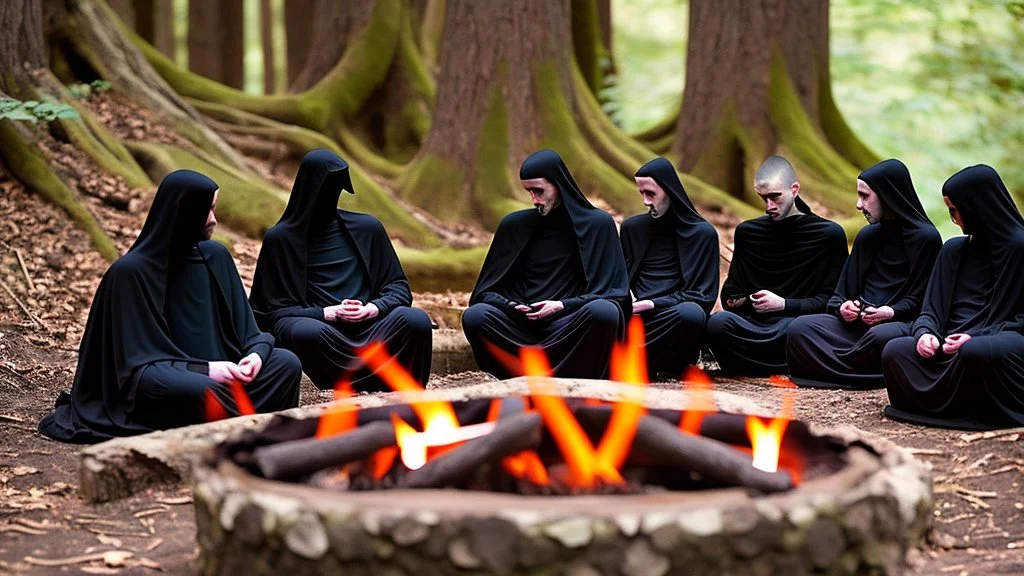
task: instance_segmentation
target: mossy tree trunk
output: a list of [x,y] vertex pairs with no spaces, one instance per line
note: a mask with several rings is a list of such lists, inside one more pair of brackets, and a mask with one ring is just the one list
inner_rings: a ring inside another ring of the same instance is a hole
[[[752,176],[761,160],[778,152],[794,162],[807,197],[835,211],[851,212],[854,182],[859,169],[876,161],[876,156],[861,143],[845,123],[832,97],[829,67],[828,2],[819,0],[770,0],[759,2],[740,0],[691,0],[685,89],[682,106],[669,147],[680,168],[752,204],[760,203],[752,191]],[[657,138],[657,129],[647,135]]]

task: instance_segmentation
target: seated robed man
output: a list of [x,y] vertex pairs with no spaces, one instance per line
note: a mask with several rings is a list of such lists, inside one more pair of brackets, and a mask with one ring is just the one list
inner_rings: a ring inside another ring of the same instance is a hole
[[551,150],[541,150],[528,156],[520,168],[521,181],[536,208],[514,212],[504,217],[498,226],[470,300],[471,305],[462,316],[463,328],[480,368],[502,379],[519,374],[500,356],[517,355],[521,346],[543,347],[556,376],[592,378],[605,377],[612,346],[619,334],[629,305],[627,272],[612,216],[592,205],[583,195],[560,156]]
[[305,372],[319,389],[330,389],[347,380],[359,392],[387,391],[391,388],[357,357],[358,348],[379,341],[424,387],[429,379],[432,349],[431,321],[425,312],[411,307],[412,297],[408,282],[385,228],[375,216],[337,208],[342,190],[355,194],[347,163],[331,151],[321,149],[308,152],[300,165],[285,212],[277,224],[266,233],[257,263],[250,300],[260,326],[276,337],[281,345],[298,354]]
[[734,236],[734,251],[728,275],[721,292],[723,310],[712,315],[707,324],[708,345],[724,373],[764,376],[786,372],[786,329],[797,316],[823,312],[847,258],[847,244],[843,229],[837,224],[814,214],[799,196],[801,188],[792,165],[781,156],[771,156],[755,173],[754,190],[766,204],[767,215],[738,224]]
[[633,216],[622,222],[620,236],[633,296],[632,312],[641,316],[644,322],[648,370],[649,374],[662,373],[678,378],[687,367],[696,362],[703,343],[707,317],[719,293],[719,245],[717,230],[701,216],[688,197],[675,169],[667,159],[659,157],[642,166],[635,174],[637,185],[648,213]]
[[215,182],[200,173],[182,169],[167,175],[161,183],[139,237],[127,253],[112,264],[103,277],[95,295],[79,351],[78,365],[70,394],[61,392],[55,411],[39,423],[39,432],[60,441],[88,443],[206,421],[209,401],[216,400],[228,415],[239,415],[231,385],[241,383],[256,411],[265,412],[295,407],[298,403],[301,366],[294,353],[274,346],[273,336],[259,331],[231,255],[223,245],[209,240],[217,223],[214,212],[219,191]]
[[914,322],[911,336],[894,339],[885,346],[882,357],[885,382],[890,403],[885,412],[894,419],[925,425],[969,429],[983,429],[1024,424],[1024,233],[1024,220],[994,168],[979,164],[956,173],[943,186],[942,193],[953,220],[967,235],[951,239],[943,245],[930,278],[920,317]]
[[869,224],[859,232],[834,293],[827,304],[826,313],[799,317],[788,328],[788,360],[793,382],[806,387],[871,389],[884,387],[881,360],[882,351],[889,340],[910,335],[910,325],[918,316],[931,270],[942,243],[940,235],[927,216],[914,188],[908,169],[900,160],[890,159],[879,163],[862,172],[857,182],[857,209],[863,213]]

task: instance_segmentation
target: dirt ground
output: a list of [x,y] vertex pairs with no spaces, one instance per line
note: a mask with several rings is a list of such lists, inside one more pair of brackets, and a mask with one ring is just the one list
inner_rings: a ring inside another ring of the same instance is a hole
[[[118,502],[88,506],[76,495],[78,447],[49,441],[36,432],[37,421],[50,410],[59,391],[71,387],[77,350],[93,292],[107,264],[88,247],[88,240],[53,207],[38,200],[0,173],[0,428],[0,573],[61,573],[140,574],[158,571],[175,574],[195,574],[198,551],[189,489],[152,490]],[[884,391],[855,393],[813,390],[796,391],[797,418],[825,425],[849,424],[881,435],[911,449],[932,466],[935,480],[935,531],[927,548],[911,551],[910,563],[917,574],[1024,574],[1024,444],[1019,430],[988,436],[907,426],[883,419]],[[130,245],[144,217],[144,207],[131,202],[139,194],[114,183],[110,192],[126,210],[109,209],[110,198],[89,197],[89,203],[122,251]],[[761,381],[717,380],[717,388],[746,396],[766,406],[780,405],[780,390]],[[440,326],[452,324],[465,294],[416,295]],[[231,242],[244,281],[250,280],[259,244],[221,230]],[[489,378],[479,372],[432,379],[431,386],[459,386]],[[302,404],[317,402],[320,397],[308,382],[303,383]],[[71,158],[67,169],[104,184]]]

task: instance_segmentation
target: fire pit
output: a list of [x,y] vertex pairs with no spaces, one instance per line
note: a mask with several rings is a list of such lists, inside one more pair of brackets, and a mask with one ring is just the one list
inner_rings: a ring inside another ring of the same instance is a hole
[[[906,549],[921,540],[930,523],[931,485],[927,470],[898,448],[851,434],[815,434],[802,422],[725,413],[690,397],[687,411],[669,410],[636,395],[637,387],[594,382],[601,395],[579,390],[570,399],[558,382],[544,389],[521,379],[494,397],[448,403],[435,396],[397,398],[394,405],[355,411],[341,403],[317,420],[275,419],[261,431],[247,433],[224,444],[194,471],[194,489],[202,566],[205,573],[337,573],[438,574],[487,573],[659,575],[673,573],[894,573],[903,570]],[[455,444],[443,444],[431,434],[431,423],[450,410],[462,435]],[[755,442],[777,430],[777,472],[771,472]],[[612,439],[625,436],[625,450],[618,454]],[[580,436],[568,441],[564,427],[576,427]]]

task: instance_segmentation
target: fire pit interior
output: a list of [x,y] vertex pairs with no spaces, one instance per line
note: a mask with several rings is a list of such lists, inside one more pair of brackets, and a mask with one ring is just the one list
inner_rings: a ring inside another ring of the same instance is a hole
[[532,384],[526,394],[448,402],[428,400],[358,410],[341,403],[317,419],[299,420],[277,417],[263,429],[225,442],[195,472],[195,493],[203,569],[208,573],[260,572],[438,574],[488,573],[661,575],[671,573],[849,573],[901,571],[907,547],[921,539],[930,522],[930,479],[922,467],[897,448],[881,450],[855,438],[816,434],[800,421],[719,412],[697,401],[690,410],[647,409],[629,386],[622,386],[621,401],[583,397],[566,398]]

